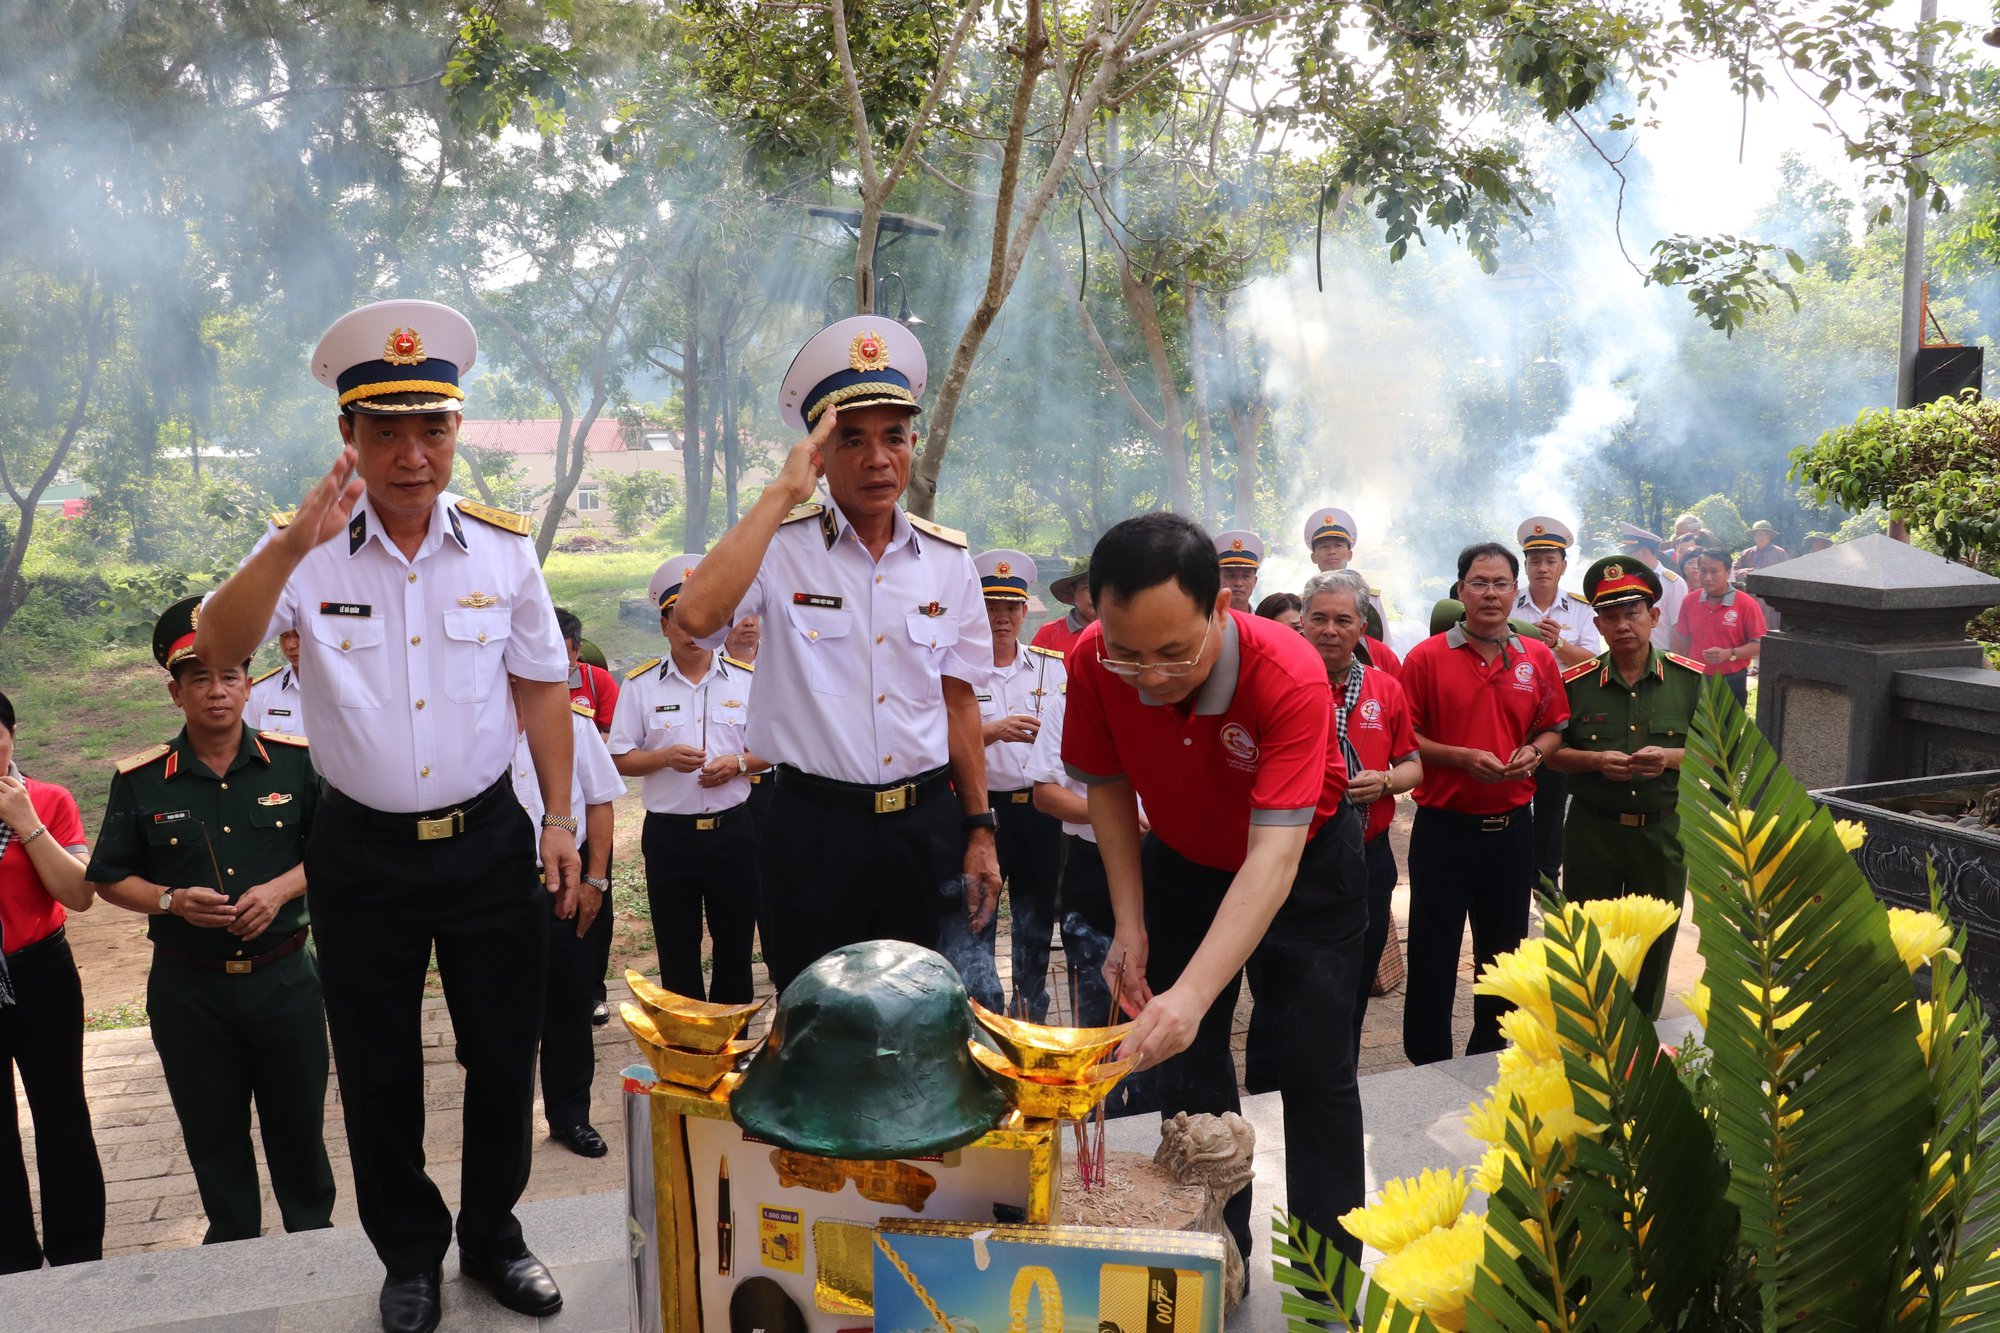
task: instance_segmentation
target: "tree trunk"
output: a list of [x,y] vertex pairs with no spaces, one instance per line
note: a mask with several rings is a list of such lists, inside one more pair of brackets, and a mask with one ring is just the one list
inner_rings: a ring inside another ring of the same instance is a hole
[[700,335],[702,300],[699,260],[690,261],[685,285],[687,332],[683,344],[683,475],[686,492],[684,516],[683,549],[690,552],[706,550],[709,528],[709,493],[703,441],[702,369]]
[[1206,527],[1213,526],[1218,510],[1215,473],[1214,442],[1211,427],[1211,406],[1206,373],[1204,344],[1205,330],[1201,322],[1199,294],[1183,269],[1182,280],[1186,303],[1188,332],[1187,345],[1191,394],[1194,416],[1200,495],[1199,521]]

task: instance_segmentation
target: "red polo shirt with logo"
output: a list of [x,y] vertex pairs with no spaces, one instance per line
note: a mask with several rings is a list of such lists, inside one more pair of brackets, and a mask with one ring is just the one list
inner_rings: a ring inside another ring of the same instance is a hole
[[[1365,671],[1360,697],[1348,719],[1347,736],[1365,770],[1385,773],[1395,764],[1418,754],[1407,697],[1397,680],[1385,670],[1370,664]],[[1364,841],[1371,841],[1387,832],[1392,822],[1396,803],[1394,796],[1383,795],[1365,810]]]
[[1690,640],[1689,656],[1703,665],[1706,674],[1733,674],[1747,671],[1751,662],[1747,658],[1708,664],[1702,654],[1708,648],[1734,649],[1760,638],[1767,632],[1767,623],[1761,606],[1751,594],[1733,589],[1720,598],[1712,600],[1704,593],[1686,598],[1682,603],[1677,630]]
[[1073,650],[1083,631],[1075,628],[1073,624],[1073,612],[1067,612],[1061,616],[1050,620],[1039,627],[1031,641],[1031,646],[1048,649],[1068,655]]
[[1209,639],[1207,651],[1217,655],[1210,676],[1189,700],[1177,705],[1150,704],[1133,684],[1104,669],[1101,625],[1088,626],[1070,654],[1062,755],[1067,772],[1086,784],[1129,778],[1146,811],[1153,833],[1182,858],[1216,869],[1235,872],[1244,861],[1251,824],[1308,825],[1309,837],[1337,810],[1348,781],[1332,723],[1332,700],[1321,658],[1296,631],[1242,612],[1229,611],[1222,631]]
[[[1509,637],[1492,663],[1486,662],[1460,625],[1420,642],[1406,657],[1398,681],[1408,699],[1414,731],[1443,745],[1485,749],[1504,761],[1541,731],[1560,731],[1569,721],[1568,700],[1553,653],[1539,638]],[[1412,795],[1419,806],[1477,815],[1500,814],[1517,809],[1533,799],[1535,784],[1532,777],[1497,783],[1481,782],[1465,769],[1426,764],[1423,781]]]
[[1379,669],[1393,677],[1399,676],[1402,660],[1388,644],[1371,636],[1364,636],[1366,664]]

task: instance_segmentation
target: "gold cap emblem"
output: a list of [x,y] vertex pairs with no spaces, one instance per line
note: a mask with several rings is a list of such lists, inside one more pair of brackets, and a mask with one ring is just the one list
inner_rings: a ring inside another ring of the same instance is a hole
[[996,575],[1000,577],[1008,577],[1011,573],[1011,566],[1010,562],[1002,561],[996,564],[995,571]]
[[856,336],[850,344],[850,368],[856,371],[878,371],[889,367],[891,361],[885,341],[872,330]]
[[1245,549],[1245,545],[1242,539],[1238,538],[1231,541],[1231,549],[1234,551],[1241,551]]
[[1533,526],[1533,533],[1536,535],[1543,535],[1546,531],[1545,526],[1539,523]]
[[1623,577],[1625,572],[1620,564],[1613,563],[1604,566],[1601,577],[1605,580],[1615,580]]
[[411,327],[399,327],[390,333],[386,341],[382,359],[389,364],[406,366],[419,364],[427,359],[421,336]]

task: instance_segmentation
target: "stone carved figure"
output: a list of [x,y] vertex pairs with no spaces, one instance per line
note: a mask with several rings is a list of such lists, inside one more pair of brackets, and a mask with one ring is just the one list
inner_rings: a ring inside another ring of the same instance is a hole
[[1183,1111],[1162,1122],[1161,1141],[1153,1162],[1168,1172],[1178,1184],[1202,1184],[1206,1191],[1203,1213],[1195,1228],[1219,1235],[1225,1240],[1224,1313],[1235,1311],[1245,1286],[1245,1261],[1223,1220],[1223,1208],[1254,1176],[1255,1129],[1237,1113],[1189,1115]]

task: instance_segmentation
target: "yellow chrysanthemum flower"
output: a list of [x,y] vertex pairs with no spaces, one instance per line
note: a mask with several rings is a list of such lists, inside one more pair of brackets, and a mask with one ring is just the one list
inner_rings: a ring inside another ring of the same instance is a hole
[[1619,973],[1628,986],[1635,986],[1651,941],[1628,935],[1607,935],[1602,937],[1604,949],[1604,956]]
[[1499,1143],[1488,1147],[1482,1155],[1481,1160],[1471,1178],[1472,1187],[1490,1195],[1498,1191],[1504,1180],[1505,1164],[1513,1155],[1509,1149]]
[[1523,1057],[1536,1062],[1560,1058],[1562,1051],[1555,1032],[1529,1010],[1516,1008],[1503,1013],[1498,1020],[1502,1037],[1511,1044],[1509,1049],[1520,1052]]
[[1890,907],[1888,911],[1889,926],[1898,955],[1912,973],[1930,961],[1932,957],[1949,946],[1952,932],[1939,916],[1932,912]]
[[1680,913],[1679,908],[1662,900],[1644,895],[1632,894],[1617,898],[1570,904],[1565,910],[1590,920],[1605,937],[1631,937],[1640,941],[1639,950],[1641,954],[1677,923]]
[[1555,1010],[1549,991],[1550,977],[1546,957],[1547,941],[1539,937],[1523,941],[1519,948],[1499,955],[1481,970],[1473,989],[1475,995],[1495,996],[1530,1012],[1552,1032],[1556,1029]]
[[1834,828],[1843,848],[1851,853],[1859,849],[1866,840],[1866,827],[1858,820],[1834,820]]
[[1485,1250],[1486,1226],[1483,1215],[1462,1215],[1450,1226],[1432,1230],[1377,1265],[1372,1278],[1400,1306],[1427,1315],[1441,1330],[1458,1330],[1464,1327],[1464,1308]]
[[1380,1202],[1343,1213],[1339,1223],[1357,1240],[1392,1256],[1425,1234],[1454,1223],[1463,1212],[1469,1193],[1463,1170],[1427,1169],[1414,1179],[1392,1179],[1384,1184]]
[[1692,992],[1682,997],[1699,1024],[1705,1031],[1708,1026],[1708,1018],[1711,999],[1710,989],[1705,982],[1697,982]]
[[1557,1143],[1568,1145],[1580,1134],[1594,1135],[1599,1128],[1576,1114],[1564,1063],[1560,1059],[1527,1065],[1495,1084],[1491,1096],[1473,1104],[1463,1122],[1471,1136],[1488,1143],[1503,1143],[1515,1099],[1520,1098],[1529,1122],[1539,1122],[1539,1129],[1529,1140],[1535,1154],[1544,1155]]

